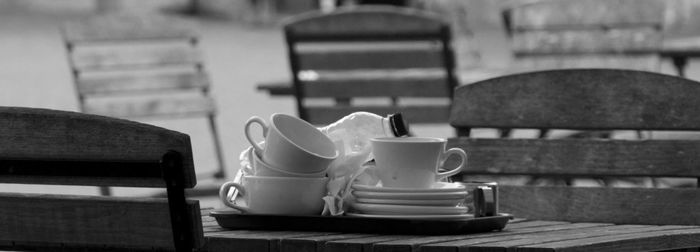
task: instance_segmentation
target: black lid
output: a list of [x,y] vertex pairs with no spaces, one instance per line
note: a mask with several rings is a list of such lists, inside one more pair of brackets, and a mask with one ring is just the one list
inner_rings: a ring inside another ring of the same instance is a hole
[[409,134],[409,127],[408,122],[405,121],[401,113],[393,113],[395,114],[390,114],[388,117],[393,132],[396,137],[405,136]]

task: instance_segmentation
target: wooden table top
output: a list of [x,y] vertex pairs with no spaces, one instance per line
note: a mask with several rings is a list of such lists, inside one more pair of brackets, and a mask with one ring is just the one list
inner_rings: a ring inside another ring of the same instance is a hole
[[663,226],[647,225],[616,225],[605,223],[578,223],[517,219],[511,220],[503,231],[473,234],[429,236],[318,232],[243,230],[231,230],[220,227],[214,218],[208,215],[209,210],[202,211],[205,242],[204,251],[216,252],[221,251],[366,251],[637,251],[644,250],[648,251],[695,247],[700,247],[700,226],[689,226],[667,225]]

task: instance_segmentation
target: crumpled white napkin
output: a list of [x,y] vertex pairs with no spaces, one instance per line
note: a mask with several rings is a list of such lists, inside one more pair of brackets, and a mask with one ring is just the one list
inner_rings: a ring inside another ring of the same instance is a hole
[[365,164],[371,153],[371,148],[365,148],[359,151],[345,153],[341,143],[337,146],[341,155],[329,166],[328,175],[330,179],[327,188],[327,196],[324,197],[325,204],[322,215],[329,216],[334,216],[343,215],[349,205],[348,203],[352,198],[350,185],[356,180],[372,180],[371,175],[370,177],[364,176],[367,168],[372,166]]

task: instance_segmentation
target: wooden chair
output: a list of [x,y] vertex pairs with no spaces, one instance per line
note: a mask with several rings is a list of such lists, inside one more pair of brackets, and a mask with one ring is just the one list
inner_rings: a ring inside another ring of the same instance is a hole
[[202,246],[203,234],[198,201],[186,200],[184,194],[185,188],[193,188],[196,183],[189,135],[153,126],[130,121],[80,113],[42,109],[9,107],[0,107],[0,183],[51,185],[108,186],[167,188],[168,198],[149,198],[9,193],[0,193],[0,249],[7,250],[72,251],[192,251]]
[[454,71],[454,62],[450,43],[452,35],[446,22],[432,15],[413,9],[388,6],[360,6],[352,8],[340,8],[330,13],[313,12],[300,15],[285,24],[284,29],[289,56],[299,117],[314,124],[325,124],[333,122],[354,111],[367,111],[382,115],[399,112],[411,123],[447,123],[452,92],[458,83]]
[[[512,4],[505,4],[502,10],[503,21],[513,56],[508,68],[489,74],[493,76],[506,75],[538,70],[580,68],[609,68],[639,70],[661,72],[660,48],[663,36],[665,5],[662,1],[645,0],[533,0],[531,1],[516,1]],[[608,131],[576,132],[568,137],[609,137],[612,133]],[[513,133],[510,129],[503,129],[500,134],[506,138]],[[637,136],[644,139],[649,134],[639,131]],[[469,74],[464,74],[463,79],[472,79]],[[475,71],[476,76],[484,75],[479,71]]]
[[[594,176],[619,178],[628,177],[675,177],[700,178],[700,140],[668,140],[657,139],[635,140],[607,139],[528,139],[468,138],[471,128],[516,128],[539,129],[691,131],[700,131],[700,112],[696,109],[700,104],[700,83],[683,78],[644,71],[601,69],[570,69],[533,72],[500,77],[457,88],[450,117],[450,124],[467,136],[449,139],[448,146],[464,148],[469,157],[469,163],[462,175],[464,181],[479,175],[503,176],[508,175],[532,175],[558,178]],[[518,217],[548,220],[650,224],[700,225],[700,191],[696,188],[634,188],[501,185],[500,192],[501,209]]]
[[66,23],[63,27],[63,35],[73,76],[81,111],[86,113],[138,120],[153,118],[203,117],[207,119],[209,125],[219,167],[213,175],[214,178],[225,178],[225,169],[215,120],[216,112],[215,102],[209,94],[210,83],[198,45],[198,40],[191,23],[181,19],[153,14],[146,15],[128,14],[110,14],[97,16]]
[[616,68],[651,71],[660,71],[660,62],[659,51],[661,46],[664,21],[665,5],[663,1],[649,0],[538,0],[536,1],[526,1],[505,7],[502,12],[506,31],[511,43],[511,48],[514,58],[510,68],[521,69],[596,68]]

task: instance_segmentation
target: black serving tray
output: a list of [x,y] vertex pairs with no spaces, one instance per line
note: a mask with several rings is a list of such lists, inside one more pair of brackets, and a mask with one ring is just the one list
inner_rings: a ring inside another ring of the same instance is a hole
[[454,234],[462,234],[488,232],[503,229],[513,216],[508,214],[500,214],[496,216],[446,220],[395,219],[391,218],[376,218],[345,216],[307,216],[285,215],[243,214],[234,210],[215,210],[210,212],[210,216],[214,217],[219,225],[224,228],[231,229],[262,230],[282,230],[362,233],[407,234],[437,235]]

